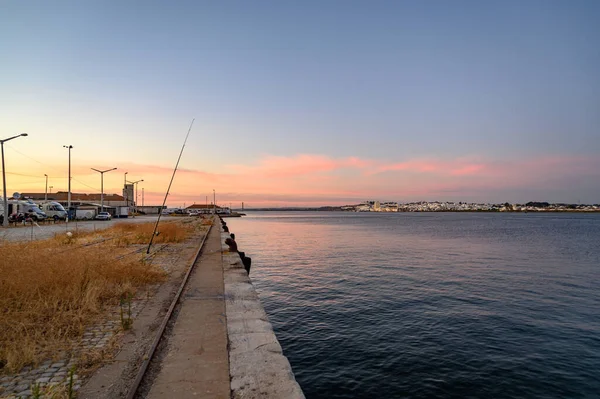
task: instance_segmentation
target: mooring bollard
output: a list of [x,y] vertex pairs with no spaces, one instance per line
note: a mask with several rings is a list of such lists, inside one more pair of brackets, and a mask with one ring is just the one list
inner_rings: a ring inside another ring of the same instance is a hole
[[251,258],[249,257],[243,257],[242,260],[245,269],[249,276],[251,265]]

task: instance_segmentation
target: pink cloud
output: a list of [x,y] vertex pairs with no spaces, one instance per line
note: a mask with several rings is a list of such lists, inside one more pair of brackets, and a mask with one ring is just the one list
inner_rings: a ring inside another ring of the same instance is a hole
[[334,170],[351,168],[358,169],[368,166],[372,161],[365,160],[355,157],[351,157],[339,159],[332,158],[322,155],[304,154],[300,154],[292,157],[274,156],[268,156],[262,159],[255,165],[229,165],[229,169],[238,174],[254,174],[263,175],[269,177],[278,177],[282,178],[334,171]]
[[450,171],[450,174],[457,176],[475,175],[482,171],[486,168],[486,166],[482,164],[471,164],[460,167],[459,167]]
[[420,159],[415,159],[397,163],[383,164],[372,170],[367,172],[367,174],[373,174],[397,171],[403,171],[421,173],[429,173],[443,175],[451,175],[455,176],[472,175],[476,174],[485,170],[487,166],[482,163],[476,163],[459,159],[447,161],[442,160]]
[[[416,158],[393,162],[355,157],[336,158],[318,154],[301,154],[293,156],[266,156],[249,165],[223,165],[218,173],[181,167],[175,178],[168,202],[204,203],[207,195],[211,201],[213,187],[217,192],[217,201],[253,201],[256,206],[262,203],[293,204],[311,203],[334,204],[337,197],[341,204],[373,198],[394,200],[413,199],[443,199],[451,195],[468,201],[471,193],[512,189],[547,189],[556,187],[556,180],[571,181],[585,177],[600,178],[600,159],[591,157],[553,156],[506,160],[495,160],[476,157],[450,159],[432,158]],[[145,178],[145,203],[161,203],[173,171],[171,167],[157,165],[123,164],[119,169],[104,176],[105,192],[120,193],[124,172],[129,171],[128,177]],[[103,165],[80,165],[73,169],[73,191],[88,192],[94,187],[99,187],[99,177],[89,167],[103,168]],[[24,177],[10,179],[12,190],[43,192],[43,172],[39,170],[40,177],[28,180]],[[54,191],[66,189],[66,176],[56,177],[49,182],[55,187]]]

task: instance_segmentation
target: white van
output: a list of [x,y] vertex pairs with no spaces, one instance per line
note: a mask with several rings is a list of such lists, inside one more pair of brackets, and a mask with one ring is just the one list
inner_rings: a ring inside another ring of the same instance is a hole
[[46,214],[48,218],[52,218],[55,220],[66,220],[67,216],[67,212],[63,206],[60,203],[53,201],[47,202],[40,204],[40,207]]
[[[40,221],[46,219],[46,215],[33,201],[29,200],[20,200],[10,199],[7,201],[8,207],[8,215],[14,215],[16,218],[19,214],[23,214],[24,216],[28,216],[37,221]],[[4,202],[0,201],[0,214],[3,218],[5,214],[3,207],[3,203]]]

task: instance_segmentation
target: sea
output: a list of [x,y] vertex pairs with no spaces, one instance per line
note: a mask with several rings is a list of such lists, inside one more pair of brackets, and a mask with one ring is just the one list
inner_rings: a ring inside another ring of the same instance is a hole
[[248,212],[246,217],[225,219],[241,250],[252,258],[251,277],[296,378],[307,398],[600,398],[600,214],[556,213],[361,213],[339,212]]

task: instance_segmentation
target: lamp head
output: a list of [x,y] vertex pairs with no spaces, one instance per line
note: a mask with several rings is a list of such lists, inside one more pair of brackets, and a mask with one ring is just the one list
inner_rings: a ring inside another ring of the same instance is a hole
[[25,136],[24,137],[29,135],[26,133],[21,133],[20,137],[21,136]]

